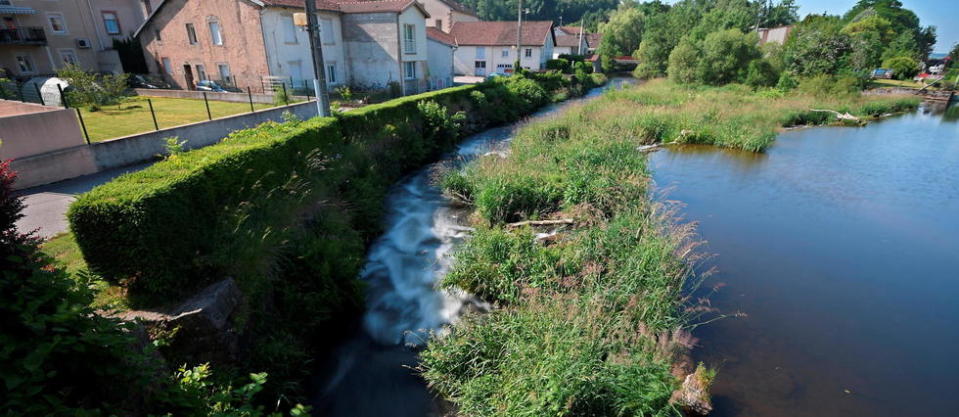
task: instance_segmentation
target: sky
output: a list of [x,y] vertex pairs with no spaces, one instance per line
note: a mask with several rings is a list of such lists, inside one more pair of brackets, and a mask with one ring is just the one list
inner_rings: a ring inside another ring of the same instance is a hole
[[[959,41],[959,0],[900,0],[905,8],[910,9],[918,15],[921,25],[926,26],[931,25],[937,27],[938,42],[934,48],[934,52],[941,53],[948,53],[954,44]],[[858,0],[795,0],[800,7],[799,12],[800,18],[812,13],[820,14],[824,12],[842,15],[856,4]]]

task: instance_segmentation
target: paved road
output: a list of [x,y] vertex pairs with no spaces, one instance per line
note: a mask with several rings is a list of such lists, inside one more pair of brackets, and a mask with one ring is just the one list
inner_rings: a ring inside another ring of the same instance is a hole
[[76,178],[56,183],[32,188],[20,191],[25,205],[24,213],[25,217],[17,221],[17,226],[20,231],[27,231],[36,230],[39,236],[46,239],[68,230],[69,226],[65,216],[70,204],[75,200],[77,195],[90,190],[96,186],[107,182],[125,173],[139,171],[153,163],[144,163],[123,168],[115,169]]

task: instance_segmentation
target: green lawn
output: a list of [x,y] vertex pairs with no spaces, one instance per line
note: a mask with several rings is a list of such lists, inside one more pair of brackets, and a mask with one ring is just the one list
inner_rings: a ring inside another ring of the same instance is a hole
[[917,88],[921,88],[925,86],[924,84],[910,80],[879,79],[875,79],[871,81],[871,87],[894,87]]
[[[153,131],[154,127],[146,97],[130,97],[117,105],[107,106],[96,112],[91,112],[86,109],[80,109],[91,141],[96,142],[138,133]],[[151,97],[156,115],[158,124],[161,129],[207,120],[208,116],[203,100]],[[251,111],[249,103],[235,103],[210,100],[210,112],[213,118],[217,118]],[[257,110],[273,107],[273,104],[253,104]]]
[[[41,247],[41,251],[52,258],[57,266],[63,268],[75,279],[80,279],[81,275],[86,274],[87,265],[72,233],[62,233],[44,242]],[[94,289],[96,293],[92,306],[96,308],[105,309],[127,310],[129,307],[125,298],[125,291],[121,287],[110,284],[89,274],[93,279],[89,283]]]

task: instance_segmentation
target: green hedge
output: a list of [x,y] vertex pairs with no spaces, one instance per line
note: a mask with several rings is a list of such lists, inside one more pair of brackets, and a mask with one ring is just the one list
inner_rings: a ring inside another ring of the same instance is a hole
[[[253,129],[235,132],[219,144],[170,157],[142,171],[120,177],[81,196],[67,214],[76,239],[90,268],[111,282],[127,283],[132,297],[144,304],[157,304],[179,296],[225,276],[270,272],[271,256],[289,246],[289,236],[302,220],[324,210],[346,210],[346,220],[367,240],[377,232],[386,189],[400,177],[450,147],[458,138],[428,141],[423,139],[424,118],[416,105],[431,100],[447,108],[449,114],[462,111],[468,116],[462,133],[513,120],[547,103],[548,95],[536,82],[519,76],[477,85],[459,87],[406,97],[352,111],[333,118],[318,118],[300,123],[268,123]],[[316,200],[326,201],[332,207],[314,208]]]

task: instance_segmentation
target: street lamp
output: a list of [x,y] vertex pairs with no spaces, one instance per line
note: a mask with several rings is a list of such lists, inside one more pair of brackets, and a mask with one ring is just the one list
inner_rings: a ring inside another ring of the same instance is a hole
[[314,0],[307,0],[305,3],[305,13],[294,13],[293,17],[294,23],[297,27],[305,28],[308,34],[310,47],[314,70],[314,91],[317,98],[317,106],[318,114],[322,117],[326,117],[331,115],[329,103],[329,98],[322,47],[322,43],[319,38],[320,30],[316,16],[316,6]]

